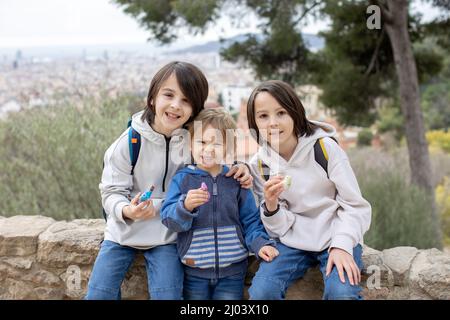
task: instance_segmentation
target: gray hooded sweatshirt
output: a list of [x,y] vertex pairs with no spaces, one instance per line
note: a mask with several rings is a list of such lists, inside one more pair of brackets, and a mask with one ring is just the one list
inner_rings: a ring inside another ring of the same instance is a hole
[[[186,138],[184,130],[180,129],[175,131],[169,139],[153,130],[149,124],[141,120],[143,110],[132,117],[132,127],[141,134],[141,146],[139,156],[132,176],[131,171],[131,164],[128,137],[128,129],[109,147],[104,156],[104,167],[101,182],[99,186],[103,205],[108,217],[105,232],[105,240],[109,240],[122,245],[141,249],[145,249],[176,242],[176,233],[170,231],[162,224],[159,212],[170,182],[176,171],[183,166],[186,159],[190,159],[190,153],[185,144]],[[122,210],[137,193],[145,191],[150,185],[154,185],[155,189],[151,197],[157,213],[154,218],[147,220],[125,220],[122,215]]]
[[[336,133],[334,128],[328,124],[311,121],[319,126],[313,135],[307,137],[303,136],[299,138],[298,143],[291,158],[287,161],[267,145],[260,147],[257,154],[252,158],[250,163],[254,180],[254,190],[261,207],[261,218],[270,236],[277,238],[284,244],[290,247],[308,251],[318,252],[333,247],[340,248],[353,255],[353,249],[358,243],[362,243],[364,233],[368,230],[371,219],[371,206],[362,196],[356,179],[346,154],[342,149],[331,137]],[[282,192],[279,199],[280,210],[272,216],[266,216],[262,205],[264,201],[263,192],[264,180],[259,170],[258,159],[270,167],[270,176],[278,174],[288,175],[292,177],[292,184],[288,189]],[[323,138],[324,145],[329,158],[328,163],[329,179],[324,169],[316,162],[314,154],[314,144],[318,138]]]

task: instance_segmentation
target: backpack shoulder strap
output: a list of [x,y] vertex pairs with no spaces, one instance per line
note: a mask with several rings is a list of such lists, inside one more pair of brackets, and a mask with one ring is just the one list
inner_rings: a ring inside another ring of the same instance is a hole
[[328,178],[328,171],[327,167],[328,163],[328,155],[324,146],[322,138],[318,139],[317,139],[314,145],[314,154],[316,162],[324,169]]
[[131,172],[132,176],[134,173],[134,169],[137,162],[140,150],[141,144],[141,136],[131,125],[131,119],[128,124],[129,124],[128,138],[129,144],[129,150],[132,168]]
[[[130,156],[132,168],[131,173],[133,176],[134,172],[134,168],[137,162],[137,161],[139,154],[141,143],[141,136],[131,125],[132,120],[130,118],[127,126],[129,129],[128,133],[129,149]],[[102,214],[105,221],[107,221],[107,216],[106,212],[102,206]],[[103,163],[103,169],[104,167],[104,161]]]
[[266,181],[268,181],[270,178],[270,168],[260,159],[258,159],[258,169],[261,177]]
[[[324,144],[323,139],[324,138],[320,138],[318,139],[317,139],[314,145],[314,153],[316,162],[324,169],[327,175],[327,177],[329,177],[328,172],[328,163],[329,157]],[[328,137],[332,139],[338,144],[337,138],[333,137]]]

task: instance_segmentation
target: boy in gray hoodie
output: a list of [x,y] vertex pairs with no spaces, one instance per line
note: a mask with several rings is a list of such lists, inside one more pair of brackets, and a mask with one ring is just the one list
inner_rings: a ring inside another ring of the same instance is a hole
[[[127,271],[132,264],[137,253],[143,253],[147,269],[149,296],[153,299],[182,299],[183,283],[183,268],[178,256],[175,243],[177,234],[168,230],[161,222],[159,212],[171,179],[177,170],[190,160],[190,153],[185,151],[185,132],[181,128],[189,122],[203,109],[208,93],[208,83],[203,73],[196,67],[190,63],[174,61],[164,66],[156,73],[151,82],[145,110],[133,115],[131,126],[107,150],[104,157],[104,167],[100,187],[102,203],[107,220],[104,239],[94,265],[89,281],[86,299],[121,299],[120,287]],[[248,169],[244,165],[230,169],[230,175],[240,176],[241,184],[248,188],[251,184],[251,175],[243,172]],[[135,167],[132,163],[131,144],[135,143],[131,130],[141,135],[139,155]],[[152,184],[155,188],[151,198],[140,203],[140,194]]]
[[[293,88],[281,81],[267,81],[255,88],[249,99],[247,111],[249,126],[258,142],[263,144],[251,161],[252,172],[255,178],[255,186],[254,190],[260,201],[260,215],[268,234],[278,240],[279,257],[269,264],[262,261],[249,290],[250,299],[283,299],[287,288],[297,279],[303,276],[308,268],[319,264],[324,280],[324,299],[360,299],[360,276],[363,235],[369,228],[371,217],[371,206],[362,196],[356,179],[346,154],[332,137],[335,133],[334,128],[327,124],[308,120],[305,115],[305,111]],[[321,156],[323,161],[317,161]]]

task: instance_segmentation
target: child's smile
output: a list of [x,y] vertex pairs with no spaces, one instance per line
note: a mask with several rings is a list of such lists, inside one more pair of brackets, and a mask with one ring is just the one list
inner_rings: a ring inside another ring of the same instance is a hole
[[169,137],[173,131],[183,126],[183,124],[187,122],[192,113],[192,107],[190,103],[183,93],[178,83],[176,76],[173,74],[163,82],[159,91],[154,101],[156,114],[153,126],[156,131]]
[[207,125],[201,132],[199,131],[195,132],[192,141],[192,155],[199,168],[203,169],[207,171],[214,170],[214,171],[219,169],[222,163],[225,152],[225,144],[223,143],[221,131],[214,129],[211,125]]

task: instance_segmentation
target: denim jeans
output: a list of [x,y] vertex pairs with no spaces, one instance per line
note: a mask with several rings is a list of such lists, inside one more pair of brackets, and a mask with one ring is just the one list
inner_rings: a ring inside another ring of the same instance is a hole
[[234,275],[217,279],[212,279],[202,278],[186,274],[184,280],[184,296],[185,300],[242,300],[243,298],[245,272]]
[[[326,277],[326,268],[328,260],[328,250],[317,252],[310,252],[292,248],[277,242],[277,248],[280,254],[273,261],[269,263],[261,261],[259,268],[254,277],[249,292],[250,299],[257,300],[279,300],[284,299],[287,288],[296,280],[302,277],[309,268],[318,264],[324,280],[324,289],[323,300],[362,300],[360,295],[361,287],[357,285],[352,286],[345,271],[345,283],[341,282],[335,265],[330,274]],[[362,249],[361,245],[357,245],[353,250],[353,255],[355,262],[360,270],[362,270]]]
[[123,246],[111,241],[106,240],[102,242],[100,251],[96,259],[88,284],[88,291],[85,299],[90,300],[119,300],[121,297],[120,288],[123,281],[128,270],[134,261],[136,253],[142,251],[145,259],[148,283],[149,294],[152,300],[182,300],[183,268],[178,256],[175,244],[163,245],[146,250],[141,250],[129,247]]

